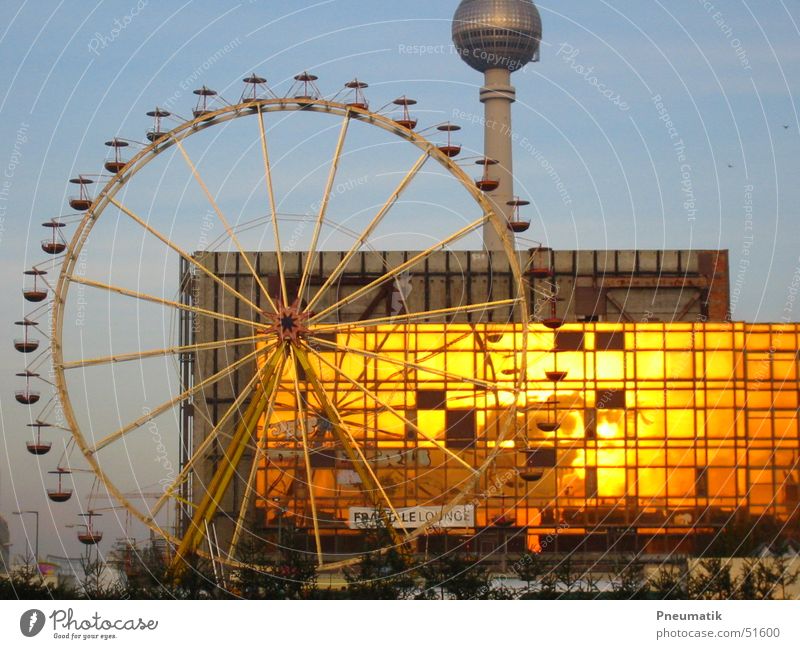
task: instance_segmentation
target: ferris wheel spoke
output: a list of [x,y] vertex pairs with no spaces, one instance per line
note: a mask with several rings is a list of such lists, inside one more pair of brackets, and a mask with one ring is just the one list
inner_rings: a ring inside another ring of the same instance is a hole
[[[264,442],[260,442],[256,438],[256,448],[240,506],[228,553],[228,558],[233,558],[244,530],[244,523],[249,505],[254,492],[259,463],[265,456]],[[285,356],[280,362],[277,371],[278,381],[276,381],[268,400],[265,417],[265,431],[268,427],[273,417],[280,381],[286,361]]]
[[263,351],[255,350],[236,361],[170,400],[161,404],[137,419],[103,438],[87,451],[93,455],[135,430],[140,428],[157,417],[173,408],[177,405],[231,374],[239,368],[249,362]]
[[436,446],[447,455],[466,468],[471,472],[474,472],[474,468],[457,454],[419,428],[419,426],[408,419],[392,406],[384,401],[361,383],[351,377],[340,368],[326,360],[323,356],[309,347],[309,351],[322,363],[344,378],[345,381],[360,391],[379,406],[394,415],[418,435],[422,437]]
[[406,539],[408,538],[408,531],[402,524],[402,520],[387,493],[383,487],[360,446],[344,422],[342,417],[325,389],[304,349],[297,348],[295,352],[298,359],[322,406],[344,451],[365,488],[366,494],[378,510],[395,542],[402,546],[404,539],[398,533],[397,529],[387,517],[383,509],[382,500],[386,504],[400,526]]
[[307,255],[298,291],[298,298],[302,300],[310,275],[312,265],[317,253],[317,245],[332,193],[344,145],[350,122],[350,114],[349,110],[343,121],[331,165],[325,190],[316,221],[314,230]]
[[461,315],[470,313],[504,308],[518,304],[523,298],[512,298],[508,299],[426,311],[380,317],[371,319],[351,321],[339,324],[326,324],[314,326],[314,333],[328,333],[343,332],[370,326],[389,326],[401,323],[409,324],[422,322],[429,319],[449,315]]
[[200,175],[196,167],[186,151],[180,139],[173,137],[173,140],[177,146],[196,181],[201,188],[211,206],[225,230],[228,236],[237,249],[241,258],[264,295],[266,300],[271,308],[277,313],[278,309],[270,294],[241,244],[229,222],[219,207],[216,201]]
[[298,378],[298,360],[293,348],[291,348],[291,357],[293,368],[293,379],[298,418],[300,425],[303,447],[304,460],[306,471],[307,481],[314,531],[318,562],[318,565],[323,565],[323,558],[321,537],[320,533],[316,499],[309,447],[307,424],[307,410],[302,404],[302,400]]
[[336,351],[355,354],[401,367],[405,369],[411,369],[439,376],[449,382],[470,384],[480,388],[493,391],[497,390],[497,385],[477,379],[454,374],[448,371],[429,367],[406,360],[401,360],[382,354],[335,343],[327,340],[311,336],[309,339],[316,344]]
[[121,295],[190,312],[216,319],[247,326],[253,328],[263,328],[263,324],[250,320],[240,318],[190,305],[140,292],[96,281],[77,275],[72,275],[68,277],[69,282],[107,291]]
[[121,211],[175,252],[190,264],[194,266],[213,281],[218,284],[221,288],[252,308],[256,311],[260,311],[260,307],[235,289],[191,255],[145,221],[129,208],[118,201],[113,196],[108,200]]
[[404,191],[422,168],[430,156],[430,152],[426,150],[404,177],[397,187],[362,233],[358,236],[353,245],[313,297],[306,308],[310,311],[322,297],[326,291],[335,283],[351,259],[355,256],[399,198]]
[[258,118],[262,155],[265,171],[265,181],[270,207],[271,218],[276,249],[276,254],[280,285],[282,293],[282,302],[287,305],[290,301],[287,291],[287,287],[284,268],[284,263],[281,244],[276,203],[269,155],[263,114],[261,104],[258,104]]
[[215,342],[181,346],[162,349],[127,353],[67,362],[63,363],[60,367],[65,370],[110,364],[127,362],[149,358],[194,353],[250,344],[269,339],[268,335],[258,335]]
[[[255,373],[231,404],[221,418],[213,425],[211,430],[184,465],[179,474],[154,505],[151,511],[150,520],[154,519],[160,510],[170,497],[174,497],[178,488],[185,482],[197,461],[219,437],[223,428],[234,414],[240,411],[243,403],[254,394],[257,384],[263,380],[259,373]],[[277,348],[266,362],[271,362],[273,355],[279,353]]]
[[329,314],[335,312],[344,306],[355,301],[370,291],[397,277],[408,269],[412,268],[429,257],[435,252],[444,248],[474,231],[485,224],[489,219],[489,215],[484,215],[448,237],[438,242],[365,286],[360,288],[353,293],[320,311],[310,318],[309,322],[314,323],[319,321]]

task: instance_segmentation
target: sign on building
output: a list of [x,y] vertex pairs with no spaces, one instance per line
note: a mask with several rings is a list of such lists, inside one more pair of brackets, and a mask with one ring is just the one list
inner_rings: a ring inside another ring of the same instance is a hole
[[[403,526],[409,529],[417,528],[430,523],[436,526],[446,528],[470,528],[475,526],[475,513],[473,505],[464,505],[454,507],[442,515],[442,507],[417,507],[401,508],[397,510],[400,523],[391,511],[385,511],[390,523],[395,527]],[[349,509],[348,524],[349,529],[364,529],[375,528],[380,525],[381,511],[371,508],[354,507]]]

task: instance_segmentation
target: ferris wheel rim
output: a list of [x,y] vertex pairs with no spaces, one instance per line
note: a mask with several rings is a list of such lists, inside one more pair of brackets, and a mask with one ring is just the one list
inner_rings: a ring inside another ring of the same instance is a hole
[[[498,234],[503,246],[502,252],[509,263],[522,319],[518,324],[524,339],[528,333],[527,292],[521,268],[507,227],[469,175],[450,157],[429,140],[386,116],[356,106],[319,99],[305,99],[299,103],[289,98],[264,98],[227,106],[184,122],[144,147],[111,178],[105,184],[81,219],[68,247],[53,293],[52,304],[53,314],[50,342],[56,391],[73,440],[93,472],[112,497],[139,521],[174,545],[181,543],[181,538],[160,526],[153,515],[149,516],[131,501],[107,474],[97,461],[97,451],[88,445],[74,410],[66,380],[63,343],[64,313],[75,267],[95,224],[110,205],[120,206],[115,200],[117,194],[133,178],[157,157],[196,134],[242,117],[257,116],[263,127],[263,116],[270,113],[298,112],[327,114],[343,117],[345,125],[354,120],[378,127],[422,149],[425,160],[433,159],[459,181],[483,211],[486,221]],[[499,443],[475,472],[474,480],[479,480],[480,476],[496,457],[500,449]],[[351,565],[354,559],[325,563],[326,570]],[[227,556],[223,561],[232,566],[246,567],[250,565]],[[425,533],[430,524],[413,531],[406,540],[411,540]],[[447,512],[460,503],[448,503]],[[197,550],[198,555],[207,556],[204,550]],[[462,499],[466,496],[466,489],[461,489]],[[509,410],[513,412],[517,409],[513,405]]]

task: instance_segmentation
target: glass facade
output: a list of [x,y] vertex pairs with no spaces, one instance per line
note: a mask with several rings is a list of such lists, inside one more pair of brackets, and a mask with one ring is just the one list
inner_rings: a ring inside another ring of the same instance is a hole
[[[442,324],[371,328],[311,341],[310,362],[335,415],[325,405],[305,372],[285,367],[273,417],[261,431],[265,454],[257,479],[257,504],[268,527],[278,514],[304,529],[312,526],[314,505],[323,537],[354,536],[352,511],[379,503],[396,510],[448,505],[454,499],[475,511],[469,527],[450,526],[445,533],[467,535],[479,530],[504,530],[533,549],[544,549],[545,539],[634,534],[653,542],[652,550],[667,549],[657,538],[687,539],[697,534],[712,534],[740,512],[787,521],[797,512],[800,495],[800,439],[798,435],[798,325],[676,324],[570,324],[555,332],[538,325],[530,327],[526,342],[518,326]],[[339,416],[363,463],[382,491],[370,499],[367,486],[332,429]],[[309,458],[303,452],[302,435],[309,439]]]

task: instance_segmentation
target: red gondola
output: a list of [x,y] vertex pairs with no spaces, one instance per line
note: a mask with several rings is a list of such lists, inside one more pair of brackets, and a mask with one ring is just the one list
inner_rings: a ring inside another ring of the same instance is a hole
[[268,90],[266,84],[267,80],[254,73],[243,79],[245,87],[240,100],[240,103],[249,103],[259,101],[259,90]]
[[452,140],[452,133],[461,130],[460,126],[451,123],[447,123],[437,127],[437,130],[447,133],[447,142],[437,147],[438,149],[447,156],[451,158],[458,156],[461,152],[462,148],[460,144],[454,143]]
[[61,228],[65,227],[65,224],[55,219],[42,223],[42,226],[51,230],[51,236],[41,241],[42,250],[46,253],[54,255],[61,254],[66,250],[67,246],[66,242],[60,232]]
[[16,391],[15,394],[16,401],[24,405],[32,405],[36,403],[40,400],[40,393],[31,389],[30,380],[33,378],[39,378],[40,375],[27,370],[24,372],[17,373],[16,376],[25,377],[26,381],[26,385],[25,389]]
[[491,192],[495,190],[499,187],[500,183],[499,179],[490,176],[489,171],[490,167],[496,165],[498,161],[488,158],[483,158],[476,161],[476,164],[484,167],[484,171],[481,178],[475,180],[476,186],[482,191],[487,192]]
[[209,107],[212,98],[217,96],[218,92],[203,85],[201,88],[193,91],[194,94],[198,96],[198,101],[193,112],[194,118],[199,118],[210,114],[214,112],[214,109]]
[[23,288],[23,295],[27,301],[36,303],[41,302],[47,297],[48,293],[45,287],[40,286],[39,278],[47,274],[46,272],[38,269],[32,269],[23,272],[25,276],[33,277],[33,286]]
[[516,197],[515,199],[507,202],[507,205],[514,207],[514,213],[508,225],[509,229],[518,234],[526,232],[530,227],[530,222],[522,219],[520,212],[522,207],[530,205],[530,201],[522,200]]
[[546,279],[551,277],[554,273],[550,256],[549,250],[540,245],[536,250],[532,252],[530,266],[527,272],[529,276],[535,279]]
[[30,338],[29,333],[29,327],[34,327],[38,325],[38,323],[28,319],[15,322],[15,325],[23,326],[24,336],[22,339],[14,339],[14,348],[21,353],[30,353],[37,350],[39,346],[39,340]]
[[560,429],[561,424],[557,422],[537,422],[537,427],[541,432],[551,433],[556,431]]
[[394,120],[397,124],[409,130],[414,130],[418,124],[418,120],[410,115],[410,107],[416,105],[417,101],[404,96],[397,99],[393,102],[395,105],[400,106],[402,110],[402,114],[401,118]]
[[568,376],[568,372],[564,371],[549,371],[545,373],[547,379],[555,383],[562,381]]
[[513,515],[507,514],[503,514],[494,519],[493,524],[494,526],[503,528],[510,527],[514,525],[516,521]]
[[550,317],[552,318],[547,318],[542,321],[542,324],[548,328],[555,330],[560,328],[565,324],[564,320],[556,317]]
[[155,110],[147,112],[147,116],[152,117],[153,119],[153,128],[146,133],[147,139],[151,142],[155,142],[167,135],[167,132],[162,129],[162,120],[167,117],[171,116],[170,112],[160,108],[157,106]]
[[542,446],[540,447],[530,447],[524,450],[525,456],[525,463],[523,467],[519,469],[519,475],[522,480],[528,482],[535,482],[540,480],[544,475],[546,470],[551,469],[555,466],[556,460],[555,448]]
[[91,510],[87,513],[79,515],[85,518],[84,531],[78,533],[78,540],[85,545],[90,546],[98,544],[103,539],[103,533],[94,529],[93,526],[93,518],[102,515]]
[[72,489],[65,488],[63,484],[63,476],[72,474],[70,470],[59,467],[53,471],[49,471],[50,474],[54,474],[58,476],[58,481],[56,489],[48,489],[47,494],[49,499],[54,502],[61,503],[69,501],[73,493]]
[[70,179],[69,183],[78,185],[79,189],[79,194],[76,196],[70,197],[69,202],[70,207],[77,211],[86,211],[91,207],[93,200],[89,194],[87,187],[95,182],[91,179],[80,176],[79,177]]
[[318,77],[305,71],[295,76],[295,83],[290,91],[294,98],[301,107],[307,107],[321,97],[321,93],[316,84]]
[[355,79],[345,84],[345,88],[350,89],[350,101],[346,102],[346,105],[350,107],[362,110],[368,110],[369,104],[364,94],[364,90],[369,87],[367,83]]
[[544,473],[544,469],[540,469],[525,467],[520,470],[519,475],[522,480],[528,482],[534,482],[539,481],[543,477]]
[[114,159],[106,161],[104,165],[106,170],[115,175],[123,171],[127,163],[121,159],[121,150],[130,144],[126,141],[115,138],[105,142],[105,145],[114,149]]
[[38,420],[32,424],[27,424],[28,428],[36,428],[35,440],[26,442],[26,447],[29,453],[39,456],[47,454],[51,449],[53,443],[47,442],[43,442],[41,439],[41,429],[51,426],[48,424]]

